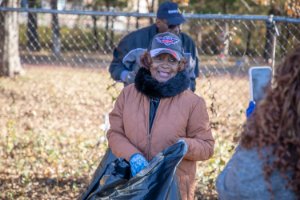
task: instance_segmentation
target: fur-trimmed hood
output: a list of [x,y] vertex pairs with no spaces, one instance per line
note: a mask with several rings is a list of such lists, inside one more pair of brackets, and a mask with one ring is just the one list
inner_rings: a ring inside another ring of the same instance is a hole
[[151,75],[150,71],[145,68],[141,67],[138,72],[135,78],[135,86],[138,91],[144,94],[149,97],[164,98],[176,96],[178,94],[189,88],[190,82],[190,80],[187,71],[185,70],[178,72],[174,77],[163,83],[159,82],[151,76]]

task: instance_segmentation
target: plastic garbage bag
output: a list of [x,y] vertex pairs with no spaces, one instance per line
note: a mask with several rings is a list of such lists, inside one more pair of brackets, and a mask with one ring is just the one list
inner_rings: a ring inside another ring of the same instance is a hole
[[94,191],[97,189],[98,184],[104,173],[109,164],[117,159],[117,158],[112,152],[110,148],[108,148],[104,156],[98,166],[92,178],[92,179],[85,192],[84,191],[78,199],[85,200],[86,200],[89,195]]
[[158,154],[150,161],[149,166],[141,171],[135,177],[130,177],[130,167],[127,161],[120,158],[116,158],[109,149],[98,167],[91,183],[86,192],[82,195],[81,199],[95,200],[96,199],[115,199],[142,200],[140,199],[149,200],[176,200],[180,199],[179,189],[177,184],[175,172],[178,165],[187,151],[187,146],[185,142],[181,141],[167,148]]

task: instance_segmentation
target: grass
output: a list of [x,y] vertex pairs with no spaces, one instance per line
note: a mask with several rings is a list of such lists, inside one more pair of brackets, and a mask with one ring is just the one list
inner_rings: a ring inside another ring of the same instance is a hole
[[[87,69],[55,67],[32,67],[26,66],[26,75],[14,79],[0,78],[0,157],[0,199],[74,199],[84,190],[92,176],[107,147],[107,142],[105,136],[105,117],[112,108],[114,100],[122,89],[122,84],[114,84],[106,70],[96,69]],[[216,140],[215,153],[212,159],[205,162],[199,162],[198,166],[197,177],[198,186],[196,195],[198,199],[217,199],[214,183],[216,178],[231,155],[236,144],[241,127],[245,119],[244,112],[248,100],[248,83],[246,77],[235,77],[228,75],[221,76],[202,76],[197,82],[197,93],[205,98],[210,116],[213,133]]]

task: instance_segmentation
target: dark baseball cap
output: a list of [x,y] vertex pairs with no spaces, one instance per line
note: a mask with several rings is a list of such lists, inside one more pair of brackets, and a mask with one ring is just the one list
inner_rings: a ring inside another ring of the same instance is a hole
[[186,21],[185,20],[178,7],[178,4],[173,2],[168,1],[161,4],[160,5],[157,12],[157,18],[161,19],[165,19],[166,20],[168,25],[179,25]]
[[179,61],[184,57],[183,52],[182,43],[180,39],[177,35],[174,34],[169,32],[164,32],[166,33],[160,33],[156,35],[155,35],[149,48],[151,57],[155,57],[163,53],[167,53],[170,54]]

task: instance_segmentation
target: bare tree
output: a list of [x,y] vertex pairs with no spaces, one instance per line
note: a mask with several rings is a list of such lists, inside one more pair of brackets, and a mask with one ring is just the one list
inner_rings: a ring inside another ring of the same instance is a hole
[[[52,50],[55,56],[60,56],[61,50],[61,45],[60,32],[60,28],[59,23],[58,14],[52,14]],[[51,9],[57,10],[57,0],[51,0]]]
[[[18,74],[23,74],[23,69],[21,65],[19,53],[19,35],[18,16],[18,12],[3,12],[0,15],[0,76],[7,76],[12,77]],[[18,0],[4,0],[1,2],[0,0],[0,6],[7,7],[17,7],[19,2]]]
[[[140,0],[137,0],[137,8],[136,12],[139,13],[140,11]],[[136,29],[139,29],[139,17],[136,17]]]
[[[30,51],[38,51],[40,50],[40,46],[39,37],[37,29],[38,29],[37,17],[37,13],[33,13],[29,12],[28,14],[27,29],[27,46]],[[29,0],[28,3],[28,7],[31,8],[35,8],[40,6],[38,1],[36,0]]]
[[[92,4],[92,7],[93,9],[109,11],[120,10],[126,6],[127,6],[127,1],[123,0],[94,0]],[[114,23],[115,17],[113,16],[107,16],[109,15],[105,16],[105,27],[103,49],[106,51],[111,51],[113,47],[114,39]],[[97,30],[94,28],[94,35],[98,34],[97,33]],[[96,23],[94,19],[94,27],[96,26]],[[96,37],[95,37],[96,39],[98,38]]]
[[[149,0],[146,0],[147,6],[149,13],[154,13],[154,10],[155,0],[151,0],[149,3]],[[153,18],[151,18],[153,17],[149,18],[149,24],[153,24],[154,22]]]

